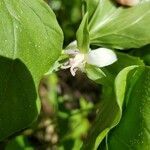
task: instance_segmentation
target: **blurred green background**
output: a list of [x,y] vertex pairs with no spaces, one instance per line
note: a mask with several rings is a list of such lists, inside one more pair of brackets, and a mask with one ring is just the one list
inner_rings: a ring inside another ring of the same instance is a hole
[[47,2],[51,7],[55,13],[59,23],[64,33],[64,44],[65,46],[70,42],[74,40],[75,40],[75,35],[80,23],[82,14],[81,10],[81,0],[47,0]]

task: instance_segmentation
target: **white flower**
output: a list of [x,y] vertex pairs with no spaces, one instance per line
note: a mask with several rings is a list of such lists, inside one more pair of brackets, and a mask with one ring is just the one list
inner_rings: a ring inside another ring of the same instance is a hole
[[89,50],[89,52],[85,54],[80,52],[77,48],[76,43],[77,42],[72,42],[74,43],[69,44],[67,48],[67,50],[65,50],[65,53],[71,56],[73,56],[61,67],[64,69],[70,68],[70,71],[73,76],[75,76],[76,72],[78,69],[82,71],[84,71],[84,68],[86,63],[89,64],[94,65],[98,67],[104,67],[109,65],[117,61],[117,57],[115,53],[111,50],[106,48],[100,48],[93,50]]

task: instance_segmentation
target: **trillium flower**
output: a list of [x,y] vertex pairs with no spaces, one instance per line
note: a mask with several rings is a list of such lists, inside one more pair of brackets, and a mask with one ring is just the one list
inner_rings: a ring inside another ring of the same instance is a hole
[[73,76],[77,75],[76,74],[76,71],[79,70],[84,71],[85,65],[86,63],[92,65],[99,67],[104,67],[112,64],[117,61],[117,57],[115,53],[111,50],[106,48],[99,48],[94,50],[90,50],[86,53],[83,53],[78,50],[76,44],[76,42],[72,42],[67,48],[67,50],[65,50],[65,54],[67,54],[71,56],[71,58],[61,67],[64,69],[70,68],[70,71]]

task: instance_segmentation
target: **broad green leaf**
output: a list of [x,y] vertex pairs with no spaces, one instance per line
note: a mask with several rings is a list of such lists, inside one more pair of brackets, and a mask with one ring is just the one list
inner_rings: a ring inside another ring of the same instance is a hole
[[2,0],[0,3],[0,38],[1,36],[0,45],[0,55],[8,58],[15,59],[19,58],[29,69],[33,75],[35,80],[39,80],[39,79],[50,67],[57,59],[59,56],[61,51],[63,38],[62,36],[62,32],[51,9],[41,0],[19,0],[21,1],[15,0]]
[[58,58],[61,52],[62,47],[63,37],[62,32],[57,22],[54,14],[52,11],[43,1],[39,0],[1,0],[0,3],[0,44],[0,94],[0,140],[4,139],[15,132],[20,130],[26,127],[32,123],[36,118],[38,114],[39,108],[39,102],[37,94],[39,82],[43,74],[46,73]]
[[86,13],[85,16],[84,16],[82,21],[80,25],[76,35],[77,37],[77,44],[78,48],[80,51],[85,53],[89,51],[89,37],[88,22],[88,13]]
[[138,67],[136,66],[129,66],[122,70],[115,79],[114,88],[109,86],[105,86],[103,98],[101,102],[99,107],[99,111],[97,114],[97,116],[95,122],[94,122],[87,139],[90,139],[86,141],[83,146],[83,149],[88,150],[92,150],[92,149],[96,150],[101,142],[110,130],[112,128],[117,125],[121,118],[122,112],[122,107],[124,100],[126,88],[126,82],[128,75],[130,71]]
[[36,90],[33,79],[31,75],[31,74],[27,68],[21,61],[17,59],[13,61],[14,60],[7,59],[9,58],[0,57],[0,140],[1,140],[14,132],[19,130],[25,127],[35,120],[36,116],[37,116],[38,110],[36,105],[36,101],[37,97]]
[[90,43],[95,45],[104,46],[112,48],[121,49],[133,48],[137,48],[150,43],[150,26],[149,28],[150,20],[150,1],[144,1],[133,7],[125,7],[117,6],[116,3],[110,0],[99,0],[98,6],[97,7],[89,23],[90,39]]
[[[124,110],[122,118],[120,122],[116,128],[112,130],[108,136],[108,150],[114,150],[119,149],[124,150],[128,149],[141,150],[148,150],[150,147],[150,119],[150,108],[149,110],[150,102],[150,68],[148,67],[144,67],[146,68],[142,68],[135,74],[133,74],[131,78],[128,79],[127,83],[131,83],[129,85],[129,91],[128,89],[126,95],[128,95],[126,99],[128,102]],[[138,72],[141,72],[139,77],[136,80],[136,82],[133,82],[134,76],[137,76],[135,75],[140,73]]]
[[[101,70],[105,72],[106,77],[105,78],[101,78],[99,81],[95,81],[98,83],[102,83],[103,85],[103,95],[102,100],[99,107],[99,111],[96,118],[95,122],[94,122],[90,131],[88,137],[83,146],[83,149],[87,149],[91,150],[92,149],[96,149],[99,145],[100,143],[106,135],[110,130],[113,127],[119,122],[122,112],[122,104],[124,99],[126,87],[126,80],[130,71],[135,69],[138,66],[142,66],[144,65],[142,61],[139,58],[135,57],[122,53],[117,53],[118,61],[110,66],[109,66],[104,69]],[[114,81],[115,83],[115,88],[114,85]]]

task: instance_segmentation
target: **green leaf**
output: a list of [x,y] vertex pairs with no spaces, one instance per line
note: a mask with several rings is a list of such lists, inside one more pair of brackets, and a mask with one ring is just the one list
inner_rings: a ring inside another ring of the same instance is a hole
[[[88,137],[83,146],[83,149],[91,150],[92,149],[96,149],[107,134],[113,126],[114,127],[118,123],[121,117],[122,111],[122,106],[124,99],[126,87],[126,80],[130,71],[136,69],[138,65],[139,66],[144,66],[143,62],[138,58],[122,53],[117,53],[117,55],[118,61],[110,66],[106,67],[107,68],[102,68],[102,70],[105,74],[107,76],[100,79],[101,80],[96,80],[97,83],[102,83],[103,85],[103,90],[102,99],[100,103],[99,110],[95,121],[92,126],[88,135]],[[98,75],[101,77],[101,74]]]
[[23,128],[32,123],[33,121],[37,117],[38,111],[36,104],[36,101],[37,97],[36,90],[33,79],[30,72],[29,71],[25,65],[19,60],[18,59],[13,61],[14,60],[7,59],[9,58],[0,57],[0,107],[0,140]]
[[41,0],[10,0],[1,0],[0,3],[0,44],[0,95],[0,141],[12,134],[30,125],[37,117],[39,109],[39,102],[37,94],[39,82],[43,74],[46,73],[58,58],[61,52],[63,39],[63,35],[61,30],[58,24],[55,16],[51,9]]
[[15,0],[10,1],[8,0],[2,0],[0,3],[0,19],[1,17],[0,23],[1,27],[0,34],[1,39],[0,44],[0,55],[8,58],[15,59],[19,58],[29,69],[32,73],[36,81],[42,76],[58,58],[61,52],[63,39],[62,32],[51,9],[41,0],[19,0],[21,1]]
[[85,5],[85,10],[83,11],[87,12],[88,10],[89,15],[89,19],[90,19],[94,12],[98,4],[99,0],[82,0],[84,5]]
[[88,135],[88,137],[83,146],[83,149],[91,150],[92,149],[96,149],[110,130],[112,128],[117,125],[120,119],[121,119],[122,111],[122,105],[124,101],[125,94],[126,88],[126,81],[129,73],[137,68],[137,66],[144,66],[143,62],[138,58],[122,53],[116,53],[117,55],[118,61],[113,64],[112,65],[105,68],[102,68],[102,70],[105,74],[107,76],[100,79],[101,80],[96,80],[97,83],[101,83],[103,84],[103,88],[102,99],[98,108],[99,108],[95,122],[94,122],[90,131]]
[[[143,68],[143,67],[135,74],[133,74],[131,78],[128,79],[127,83],[131,83],[128,85],[130,86],[128,91],[127,92],[127,96],[126,101],[128,102],[124,110],[122,118],[120,122],[116,128],[112,130],[112,131],[108,136],[108,144],[107,146],[109,150],[114,150],[119,149],[124,150],[129,149],[140,150],[144,150],[149,149],[150,141],[150,113],[150,108],[149,110],[150,102],[150,68],[148,67]],[[136,82],[133,82],[134,77],[137,73],[139,76],[136,80]]]
[[137,5],[133,7],[122,7],[115,5],[118,4],[110,0],[99,0],[98,6],[97,7],[89,23],[90,41],[91,44],[99,45],[100,46],[104,46],[112,48],[121,49],[133,48],[137,48],[150,43],[150,26],[149,28],[150,20],[150,1],[144,1]]
[[98,82],[98,80],[100,80],[104,77],[106,77],[105,73],[99,68],[98,67],[86,64],[85,68],[86,72],[85,70],[87,77],[88,75],[88,78],[96,82]]
[[77,37],[77,44],[78,48],[80,51],[85,53],[89,51],[89,37],[88,22],[88,14],[87,12],[84,16],[82,21],[80,25],[76,35]]
[[106,86],[104,86],[104,93],[103,98],[101,102],[99,107],[99,111],[97,114],[97,116],[95,122],[94,122],[87,139],[90,139],[86,141],[83,146],[83,149],[88,150],[94,149],[96,150],[103,139],[107,134],[110,130],[112,128],[117,125],[121,118],[122,112],[122,107],[125,95],[126,86],[126,82],[128,75],[130,71],[135,69],[138,66],[129,66],[122,70],[118,75],[115,80],[114,88],[108,85]]

